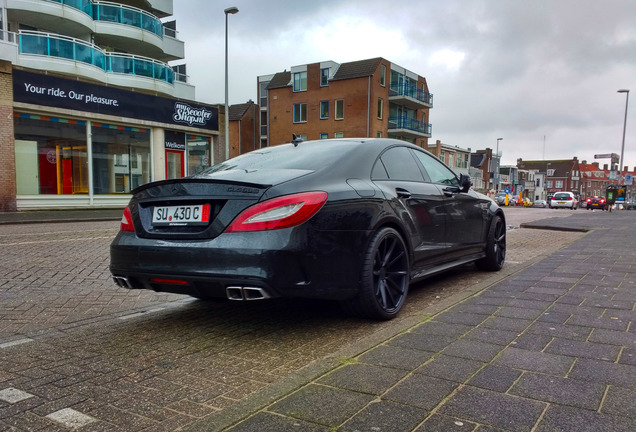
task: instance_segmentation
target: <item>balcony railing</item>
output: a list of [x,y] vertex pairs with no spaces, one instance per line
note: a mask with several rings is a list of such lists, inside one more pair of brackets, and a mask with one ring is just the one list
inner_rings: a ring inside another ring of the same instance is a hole
[[163,38],[163,23],[153,15],[140,9],[135,8],[114,3],[97,1],[93,3],[93,19],[100,21],[105,21],[128,25],[143,29],[153,33],[162,38]]
[[58,3],[77,9],[86,13],[95,21],[101,21],[110,22],[133,26],[153,33],[163,39],[164,33],[163,24],[158,18],[151,14],[140,9],[115,3],[85,0],[45,0]]
[[17,44],[17,40],[16,33],[0,29],[0,41],[9,43],[13,44]]
[[425,104],[432,106],[433,104],[433,95],[425,91],[407,83],[402,84],[391,84],[389,88],[389,96],[400,96],[409,97],[417,100]]
[[105,71],[105,72],[127,74],[146,77],[167,82],[173,85],[175,77],[173,69],[167,64],[149,58],[120,53],[108,53],[89,43],[78,39],[53,34],[31,31],[19,31],[19,50],[20,54],[49,56],[87,63]]
[[92,10],[92,2],[89,0],[46,0],[62,4],[79,10],[84,12],[90,16],[93,17]]
[[397,129],[402,129],[412,131],[423,134],[427,135],[431,135],[432,129],[432,125],[427,123],[422,122],[410,117],[404,116],[391,116],[388,121],[388,130]]

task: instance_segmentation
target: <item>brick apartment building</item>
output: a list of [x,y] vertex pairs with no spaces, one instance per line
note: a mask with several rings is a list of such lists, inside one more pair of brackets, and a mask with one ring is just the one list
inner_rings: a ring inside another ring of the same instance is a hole
[[260,148],[290,142],[293,134],[308,140],[347,137],[389,137],[404,140],[427,149],[432,127],[429,121],[429,112],[433,105],[433,96],[430,92],[425,78],[405,69],[381,57],[339,64],[331,61],[294,66],[291,70],[258,77],[258,97],[260,109]]

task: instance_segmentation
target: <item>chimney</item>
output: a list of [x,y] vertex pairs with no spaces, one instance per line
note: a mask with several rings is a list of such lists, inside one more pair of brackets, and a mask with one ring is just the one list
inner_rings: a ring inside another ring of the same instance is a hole
[[587,161],[585,160],[584,160],[580,163],[587,165]]
[[608,170],[608,164],[604,164],[603,166],[603,170]]
[[599,168],[599,162],[593,162],[592,165],[594,165],[598,170]]

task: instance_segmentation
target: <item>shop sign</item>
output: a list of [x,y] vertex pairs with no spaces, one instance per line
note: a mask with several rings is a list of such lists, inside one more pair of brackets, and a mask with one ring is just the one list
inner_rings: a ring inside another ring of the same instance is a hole
[[164,141],[164,145],[165,149],[172,150],[176,150],[185,151],[185,133],[182,132],[170,131],[165,130],[164,134],[165,138]]
[[13,86],[14,100],[18,102],[110,115],[177,125],[184,125],[218,131],[218,108],[199,104],[134,92],[118,88],[94,84],[14,69],[13,74]]

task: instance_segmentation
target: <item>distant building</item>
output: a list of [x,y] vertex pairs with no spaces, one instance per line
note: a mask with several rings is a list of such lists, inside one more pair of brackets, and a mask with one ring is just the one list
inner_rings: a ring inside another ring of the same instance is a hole
[[234,157],[254,150],[258,148],[259,140],[259,127],[258,120],[259,112],[258,105],[251,100],[246,103],[233,105],[229,106],[229,114],[228,118],[229,124],[229,158]]
[[429,145],[427,150],[433,154],[445,163],[458,174],[462,173],[469,175],[471,148],[465,149],[447,144],[442,143],[440,140],[436,140],[435,145]]
[[[481,173],[481,177],[483,181],[482,189],[474,188],[483,193],[487,193],[491,195],[494,195],[495,186],[494,179],[495,178],[493,169],[495,164],[493,162],[493,151],[489,147],[484,150],[478,150],[470,155],[470,167],[474,170],[479,170]],[[472,173],[471,177],[475,177]]]
[[260,148],[290,142],[293,134],[309,140],[350,137],[389,137],[407,141],[426,149],[432,132],[429,116],[430,110],[433,106],[433,96],[430,92],[425,78],[383,58],[374,58],[341,64],[331,61],[294,66],[289,70],[258,77],[258,97],[260,109]]
[[581,177],[581,171],[577,157],[567,160],[547,160],[529,161],[517,160],[517,168],[520,170],[535,170],[545,174],[545,192],[548,195],[561,191],[570,191],[580,197],[582,184]]

